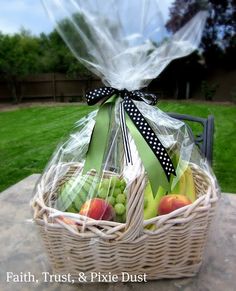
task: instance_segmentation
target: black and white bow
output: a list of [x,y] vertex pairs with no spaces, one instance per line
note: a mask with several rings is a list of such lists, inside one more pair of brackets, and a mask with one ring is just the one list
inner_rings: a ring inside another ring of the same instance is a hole
[[120,118],[121,128],[124,145],[126,161],[128,163],[132,163],[132,157],[129,143],[128,138],[128,134],[125,119],[125,112],[126,112],[138,130],[145,140],[148,145],[159,161],[165,173],[169,182],[171,174],[176,175],[174,166],[165,148],[160,141],[153,130],[135,104],[132,100],[141,101],[154,106],[157,102],[157,98],[156,95],[147,93],[137,90],[133,91],[123,90],[118,90],[114,88],[110,87],[102,87],[97,89],[92,90],[86,93],[86,98],[88,105],[93,105],[100,101],[104,99],[106,100],[115,94],[119,96],[123,99],[120,105]]

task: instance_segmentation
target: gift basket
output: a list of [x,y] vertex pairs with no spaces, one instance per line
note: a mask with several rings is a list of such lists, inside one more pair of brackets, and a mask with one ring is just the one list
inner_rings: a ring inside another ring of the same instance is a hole
[[69,273],[76,279],[81,272],[89,277],[93,272],[101,274],[116,274],[121,281],[123,272],[135,276],[145,273],[148,279],[173,278],[192,276],[198,271],[201,264],[209,227],[219,195],[216,179],[206,160],[195,145],[186,125],[181,121],[171,118],[155,106],[157,100],[156,96],[141,89],[147,86],[172,60],[192,53],[199,45],[207,13],[201,10],[189,20],[183,27],[173,34],[166,30],[164,17],[161,1],[149,0],[120,0],[112,1],[90,0],[46,0],[42,2],[58,31],[78,60],[102,79],[105,86],[87,92],[86,97],[88,105],[99,105],[89,115],[78,121],[66,140],[58,146],[36,186],[32,205],[34,212],[34,220],[40,231],[53,271],[62,274]]

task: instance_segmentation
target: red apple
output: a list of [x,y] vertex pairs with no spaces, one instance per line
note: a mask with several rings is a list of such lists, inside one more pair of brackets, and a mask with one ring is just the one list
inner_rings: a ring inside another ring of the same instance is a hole
[[158,214],[161,215],[167,214],[177,209],[190,204],[192,203],[185,195],[179,194],[170,194],[163,197],[162,198],[158,207]]
[[79,213],[81,215],[83,215],[92,218],[96,220],[111,220],[114,218],[115,212],[112,206],[104,200],[99,198],[95,198],[88,200],[83,204]]

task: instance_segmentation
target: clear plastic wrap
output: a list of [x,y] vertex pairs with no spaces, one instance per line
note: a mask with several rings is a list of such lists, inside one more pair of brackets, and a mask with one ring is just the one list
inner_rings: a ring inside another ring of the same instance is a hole
[[[139,138],[132,125],[122,128],[122,104],[124,100],[123,89],[128,92],[146,87],[151,80],[159,75],[166,66],[174,59],[188,55],[198,47],[207,14],[205,11],[200,11],[178,31],[173,35],[166,30],[160,1],[150,0],[119,0],[113,1],[89,0],[85,1],[75,0],[47,0],[43,2],[50,17],[54,22],[59,32],[76,57],[80,61],[94,73],[103,79],[104,84],[116,89],[115,93],[104,100],[99,109],[94,111],[77,123],[74,130],[66,141],[58,147],[46,168],[37,186],[34,201],[42,199],[50,210],[52,218],[60,218],[63,225],[77,225],[77,231],[83,231],[87,227],[96,224],[100,226],[100,221],[110,221],[109,226],[119,227],[117,223],[124,224],[131,221],[135,215],[134,209],[138,200],[142,199],[141,208],[143,212],[143,219],[150,219],[158,215],[158,206],[162,197],[169,193],[185,195],[192,204],[198,197],[192,172],[192,165],[199,167],[205,174],[209,175],[215,179],[206,160],[202,157],[191,136],[186,125],[181,121],[172,118],[154,106],[149,105],[148,100],[144,98],[132,101],[139,113],[151,129],[166,152],[161,163],[169,166],[171,162],[175,169],[175,175],[170,174],[169,187],[162,183],[164,172],[152,166],[152,174],[150,180],[145,164],[145,160],[150,154],[144,150],[140,151]],[[93,157],[94,161],[89,161],[89,165],[101,163],[100,168],[86,168],[86,162],[90,159],[89,155],[95,135],[95,127],[102,115],[105,124],[100,123],[100,135],[96,135],[98,152]],[[127,162],[126,151],[126,143],[131,154],[132,162]],[[157,189],[152,185],[156,180],[160,180]],[[128,123],[127,113],[124,117]],[[124,142],[125,130],[127,140]]]
[[201,11],[197,14],[185,25],[180,30],[173,34],[167,30],[165,25],[166,21],[163,11],[166,5],[157,0],[131,0],[127,1],[123,0],[110,0],[105,2],[101,0],[89,0],[85,1],[81,0],[42,0],[43,3],[50,17],[55,24],[62,37],[76,57],[82,63],[102,79],[104,84],[119,89],[136,90],[147,86],[151,80],[158,76],[167,65],[174,59],[186,56],[195,50],[199,45],[207,14],[207,11]]

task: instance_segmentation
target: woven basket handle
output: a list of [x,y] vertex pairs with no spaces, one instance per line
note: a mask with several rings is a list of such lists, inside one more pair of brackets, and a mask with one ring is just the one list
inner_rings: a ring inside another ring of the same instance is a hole
[[142,174],[137,178],[132,183],[128,190],[127,197],[127,208],[126,223],[126,227],[124,232],[118,239],[118,240],[122,239],[122,241],[132,241],[143,234],[143,226],[144,198],[144,192],[146,185],[147,181],[146,176],[143,168]]

